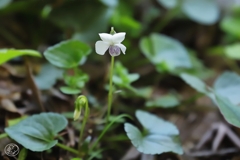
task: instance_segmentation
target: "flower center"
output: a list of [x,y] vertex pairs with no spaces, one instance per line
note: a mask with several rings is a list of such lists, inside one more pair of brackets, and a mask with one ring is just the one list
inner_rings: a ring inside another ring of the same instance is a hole
[[116,56],[120,55],[121,49],[120,51],[120,47],[113,45],[112,44],[109,48],[109,52],[111,56]]

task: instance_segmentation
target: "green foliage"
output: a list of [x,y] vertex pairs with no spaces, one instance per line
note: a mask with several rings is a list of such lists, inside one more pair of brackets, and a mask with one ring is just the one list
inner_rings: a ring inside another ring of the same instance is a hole
[[133,73],[134,74],[129,74],[128,70],[118,61],[117,63],[116,61],[114,72],[115,72],[113,78],[113,80],[114,84],[118,85],[120,87],[124,87],[128,86],[133,82],[139,79],[139,74]]
[[240,128],[240,107],[236,105],[234,105],[226,98],[216,94],[216,100],[219,108],[222,114],[228,123],[229,123],[235,126]]
[[127,123],[124,124],[124,127],[127,134],[132,143],[137,149],[138,151],[143,153],[146,154],[160,154],[166,152],[173,152],[179,154],[183,154],[183,151],[178,138],[179,132],[178,130],[172,123],[165,121],[154,115],[146,112],[144,111],[139,110],[135,112],[137,118],[143,126],[144,127],[144,131],[142,132],[136,127],[134,125]]
[[179,75],[181,76],[180,77],[188,84],[193,88],[199,92],[205,94],[209,94],[210,92],[208,87],[203,81],[196,77],[189,74],[183,73]]
[[[63,77],[63,71],[57,68],[50,64],[46,63],[47,64],[43,64],[41,69],[39,73],[34,78],[35,82],[39,89],[44,90],[50,89],[55,84],[57,80]],[[49,76],[50,75],[52,76]]]
[[27,156],[28,152],[28,150],[27,149],[23,147],[20,152],[18,156],[18,160],[25,160]]
[[231,103],[236,105],[239,104],[240,104],[240,76],[237,74],[233,72],[225,72],[219,76],[214,83],[213,87],[215,92],[219,95],[228,99]]
[[183,3],[182,7],[182,11],[191,19],[201,24],[209,25],[213,24],[217,22],[220,16],[220,10],[217,4],[214,0],[184,0]]
[[221,29],[227,33],[239,38],[240,36],[240,29],[239,31],[240,21],[239,16],[227,16],[223,18],[220,25],[221,25]]
[[12,1],[13,0],[1,0],[0,3],[0,9],[4,8],[9,5]]
[[31,116],[22,121],[15,125],[7,128],[5,128],[5,132],[13,139],[20,144],[26,148],[32,151],[36,151],[39,152],[50,149],[51,148],[55,145],[56,145],[58,141],[54,139],[58,132],[62,130],[66,127],[68,122],[67,121],[65,117],[56,113],[42,113],[40,114]]
[[77,94],[81,93],[81,91],[85,85],[85,83],[89,80],[89,76],[85,73],[77,69],[78,70],[75,70],[73,75],[70,75],[66,72],[64,75],[64,81],[67,86],[64,86],[60,88],[61,91],[66,94]]
[[170,108],[175,107],[180,104],[179,100],[176,96],[172,94],[168,94],[152,100],[148,100],[145,105],[148,107],[155,107]]
[[181,74],[181,78],[192,87],[197,90],[197,91],[207,95],[208,96],[217,104],[219,109],[223,115],[226,120],[226,121],[235,126],[240,127],[240,116],[239,118],[240,113],[240,109],[236,104],[240,104],[239,97],[240,79],[239,75],[236,74],[232,72],[225,72],[215,81],[213,89],[209,87],[202,81],[196,77],[186,74]]
[[41,55],[38,51],[26,49],[0,49],[0,64],[2,64],[13,58],[25,55],[33,56],[37,57],[41,57]]
[[225,46],[224,50],[225,52],[225,54],[228,58],[233,59],[240,60],[240,53],[239,55],[240,47],[240,43],[236,43],[234,44]]
[[59,43],[53,46],[48,48],[44,53],[44,55],[49,62],[54,65],[61,68],[67,68],[65,69],[77,67],[78,65],[83,63],[85,60],[87,55],[91,52],[91,48],[86,44],[77,40],[68,40]]
[[166,71],[171,71],[177,68],[190,68],[192,67],[188,53],[184,46],[179,42],[171,38],[164,35],[154,33],[147,37],[142,38],[140,42],[140,47],[142,51],[145,55],[156,67],[156,68],[159,72]]

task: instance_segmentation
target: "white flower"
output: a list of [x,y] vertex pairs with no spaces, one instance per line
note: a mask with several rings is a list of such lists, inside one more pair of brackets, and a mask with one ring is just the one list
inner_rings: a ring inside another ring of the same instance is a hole
[[97,41],[95,45],[96,53],[102,55],[104,55],[107,50],[109,49],[109,52],[111,56],[116,56],[120,55],[121,50],[125,55],[126,47],[121,43],[125,38],[125,32],[119,32],[121,33],[110,34],[104,33],[100,33],[99,35],[102,40],[103,41]]

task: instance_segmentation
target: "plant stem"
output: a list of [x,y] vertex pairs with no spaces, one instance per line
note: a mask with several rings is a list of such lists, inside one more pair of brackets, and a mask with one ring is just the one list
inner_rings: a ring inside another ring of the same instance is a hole
[[110,76],[109,74],[109,87],[108,102],[108,108],[107,117],[107,121],[109,121],[110,114],[111,112],[112,98],[112,79],[113,75],[114,63],[114,56],[112,56],[111,59]]
[[83,132],[85,128],[85,126],[89,116],[89,112],[88,101],[86,97],[86,105],[84,106],[86,106],[84,110],[85,110],[84,115],[83,122],[80,129],[80,133],[79,137],[78,148],[80,154],[81,149],[81,145],[83,134]]
[[0,135],[0,139],[7,137],[8,137],[8,134],[7,133],[3,133],[1,134]]
[[128,118],[132,119],[132,117],[126,114],[123,114],[118,116],[110,122],[103,130],[100,135],[94,143],[90,149],[89,153],[90,152],[93,150],[100,140],[104,135],[109,128],[118,120],[125,117],[130,117]]
[[79,155],[79,152],[76,150],[63,144],[57,143],[56,145],[61,148],[68,151],[73,153],[77,155]]

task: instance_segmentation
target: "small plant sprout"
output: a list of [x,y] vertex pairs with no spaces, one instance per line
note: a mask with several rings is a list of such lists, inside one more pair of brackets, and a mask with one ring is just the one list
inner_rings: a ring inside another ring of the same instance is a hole
[[81,125],[79,138],[78,147],[79,153],[81,150],[81,145],[83,134],[84,129],[89,116],[89,112],[88,101],[86,97],[82,95],[78,96],[78,97],[75,102],[75,109],[73,117],[75,121],[76,120],[80,117],[82,108],[84,108],[85,112],[84,113],[84,117],[82,125]]
[[107,120],[109,120],[111,110],[112,100],[112,82],[114,63],[114,57],[120,55],[121,50],[125,55],[126,47],[122,44],[121,43],[125,38],[126,33],[124,32],[116,33],[113,27],[111,27],[111,29],[110,34],[104,33],[100,33],[99,35],[102,40],[103,41],[97,41],[95,45],[95,49],[97,54],[104,55],[107,50],[109,49],[109,52],[112,57],[111,58],[111,64],[109,78],[109,88],[108,101],[108,105]]

